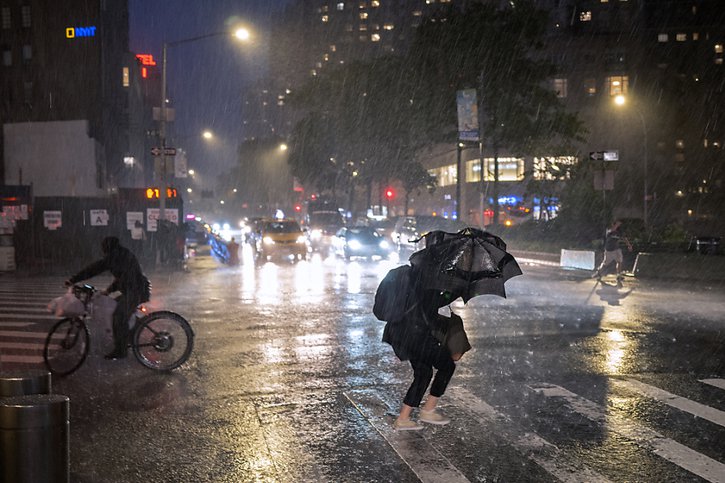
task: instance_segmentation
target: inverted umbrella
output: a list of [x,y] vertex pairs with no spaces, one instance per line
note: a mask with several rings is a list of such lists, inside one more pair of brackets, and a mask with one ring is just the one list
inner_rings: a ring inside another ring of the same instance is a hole
[[409,259],[413,267],[417,268],[422,288],[450,292],[456,297],[461,296],[465,302],[477,295],[490,294],[506,297],[504,284],[507,280],[523,273],[512,255],[506,252],[506,245],[501,238],[481,230],[468,227],[456,233],[436,231],[425,234],[426,248],[412,254]]

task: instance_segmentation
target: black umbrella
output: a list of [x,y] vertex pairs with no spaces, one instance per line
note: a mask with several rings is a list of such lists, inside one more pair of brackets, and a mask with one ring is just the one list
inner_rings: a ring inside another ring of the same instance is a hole
[[425,235],[426,248],[412,254],[409,259],[414,268],[418,269],[421,284],[423,288],[451,292],[456,299],[459,295],[466,302],[476,295],[490,294],[506,297],[504,283],[511,278],[523,274],[513,256],[506,252],[506,245],[501,238],[487,232],[469,227],[455,233],[434,231]]

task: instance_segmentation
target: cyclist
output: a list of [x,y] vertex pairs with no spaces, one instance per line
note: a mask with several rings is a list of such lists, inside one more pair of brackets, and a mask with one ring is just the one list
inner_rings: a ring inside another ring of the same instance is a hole
[[121,245],[117,237],[109,236],[102,240],[101,247],[104,257],[92,263],[67,280],[65,284],[70,285],[93,277],[109,270],[114,278],[113,283],[103,292],[107,294],[116,291],[121,291],[121,295],[117,300],[117,305],[114,311],[112,324],[114,344],[114,350],[105,356],[106,359],[112,360],[126,357],[129,331],[128,321],[138,305],[150,299],[150,283],[143,273],[136,257],[131,251]]

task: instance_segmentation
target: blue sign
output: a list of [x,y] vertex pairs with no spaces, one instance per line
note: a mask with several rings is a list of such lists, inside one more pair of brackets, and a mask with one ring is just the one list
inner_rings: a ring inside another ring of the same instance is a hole
[[88,26],[86,27],[66,27],[66,38],[89,37],[94,37],[96,32],[96,26]]

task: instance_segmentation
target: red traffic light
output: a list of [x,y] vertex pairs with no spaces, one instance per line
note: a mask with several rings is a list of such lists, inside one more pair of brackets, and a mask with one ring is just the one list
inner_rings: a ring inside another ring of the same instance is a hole
[[301,212],[302,207],[300,206],[302,205],[296,204],[294,207],[295,212]]
[[391,188],[387,188],[385,192],[385,197],[390,200],[391,198],[392,200],[395,196],[395,193],[393,189]]

